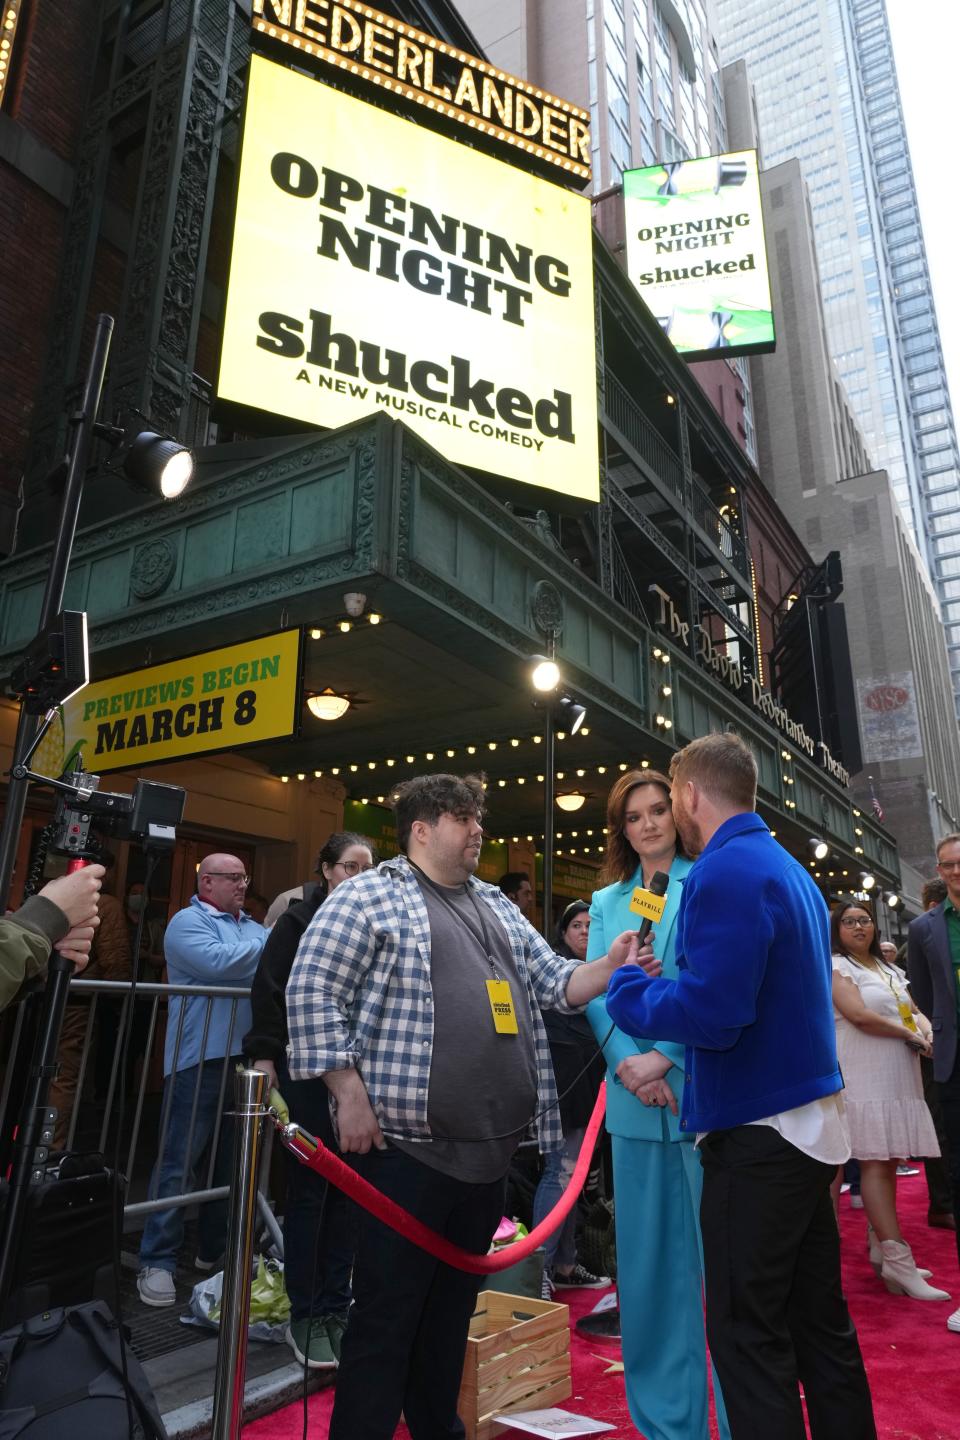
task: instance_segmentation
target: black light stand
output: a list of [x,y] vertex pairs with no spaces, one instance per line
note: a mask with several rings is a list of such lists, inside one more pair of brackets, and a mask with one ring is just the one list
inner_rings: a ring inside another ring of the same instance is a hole
[[[59,523],[42,603],[39,631],[47,630],[61,610],[95,424],[101,399],[114,323],[113,316],[99,314],[92,351],[85,379],[80,409],[69,417],[73,432],[70,443]],[[0,836],[0,915],[6,910],[25,809],[29,781],[11,774]],[[21,705],[13,751],[12,770],[21,765],[35,737],[39,722]],[[55,967],[51,961],[51,982]]]
[[[6,1307],[12,1288],[30,1182],[43,1176],[41,1167],[52,1136],[46,1105],[50,1081],[57,1071],[57,1051],[74,965],[54,950],[50,959],[39,1029],[31,1063],[14,1155],[0,1250],[0,1316]],[[59,524],[41,609],[40,630],[48,628],[61,610],[96,419],[101,398],[114,323],[112,316],[100,314],[79,410],[69,417],[73,426]],[[38,722],[22,703],[13,753],[13,770],[9,782],[5,814],[0,835],[0,915],[5,911],[25,809],[29,779],[22,772],[37,738]]]

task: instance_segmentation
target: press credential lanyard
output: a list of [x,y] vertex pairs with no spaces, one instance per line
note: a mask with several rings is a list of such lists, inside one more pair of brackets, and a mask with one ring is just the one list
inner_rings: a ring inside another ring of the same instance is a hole
[[427,881],[432,891],[442,902],[459,923],[471,936],[481,948],[494,976],[485,982],[495,1030],[499,1034],[519,1034],[518,1023],[509,982],[500,975],[482,907],[467,884],[466,890],[478,919],[480,928],[480,933],[443,892],[442,888],[434,882],[418,867],[414,867]]

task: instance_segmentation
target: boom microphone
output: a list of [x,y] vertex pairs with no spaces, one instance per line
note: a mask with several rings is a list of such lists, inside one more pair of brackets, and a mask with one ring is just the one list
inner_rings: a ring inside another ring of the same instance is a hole
[[636,889],[630,906],[644,916],[638,930],[638,945],[641,949],[653,924],[660,921],[665,905],[664,899],[669,883],[668,873],[657,871],[653,876],[647,889]]

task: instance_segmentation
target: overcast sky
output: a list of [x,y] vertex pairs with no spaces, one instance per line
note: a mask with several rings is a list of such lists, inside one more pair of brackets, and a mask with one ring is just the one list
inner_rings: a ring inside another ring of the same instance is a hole
[[886,0],[900,88],[942,343],[945,357],[955,419],[960,420],[960,268],[957,257],[957,230],[960,223],[960,137],[955,117],[960,91],[960,9],[955,0]]

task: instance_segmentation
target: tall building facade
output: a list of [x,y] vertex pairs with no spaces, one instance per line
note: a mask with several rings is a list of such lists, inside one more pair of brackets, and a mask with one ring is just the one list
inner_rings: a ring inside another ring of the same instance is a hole
[[[953,716],[948,660],[937,598],[924,560],[910,535],[886,473],[875,468],[830,356],[812,204],[799,161],[792,159],[762,170],[761,181],[773,302],[779,325],[777,352],[751,360],[760,470],[765,484],[812,555],[838,551],[850,651],[852,692],[843,701],[859,727],[862,766],[852,785],[864,812],[876,794],[902,852],[905,894],[915,910],[923,881],[933,873],[936,836],[957,827],[954,817],[960,814],[960,737]],[[724,90],[732,146],[742,148],[756,144],[755,115],[747,66],[738,61],[723,70]],[[787,644],[792,633],[785,605],[777,631]]]
[[716,15],[724,60],[746,60],[753,84],[765,163],[771,167],[797,157],[808,186],[831,360],[857,417],[874,463],[886,470],[907,525],[932,578],[943,611],[953,692],[960,699],[960,462],[884,0],[716,0]]

